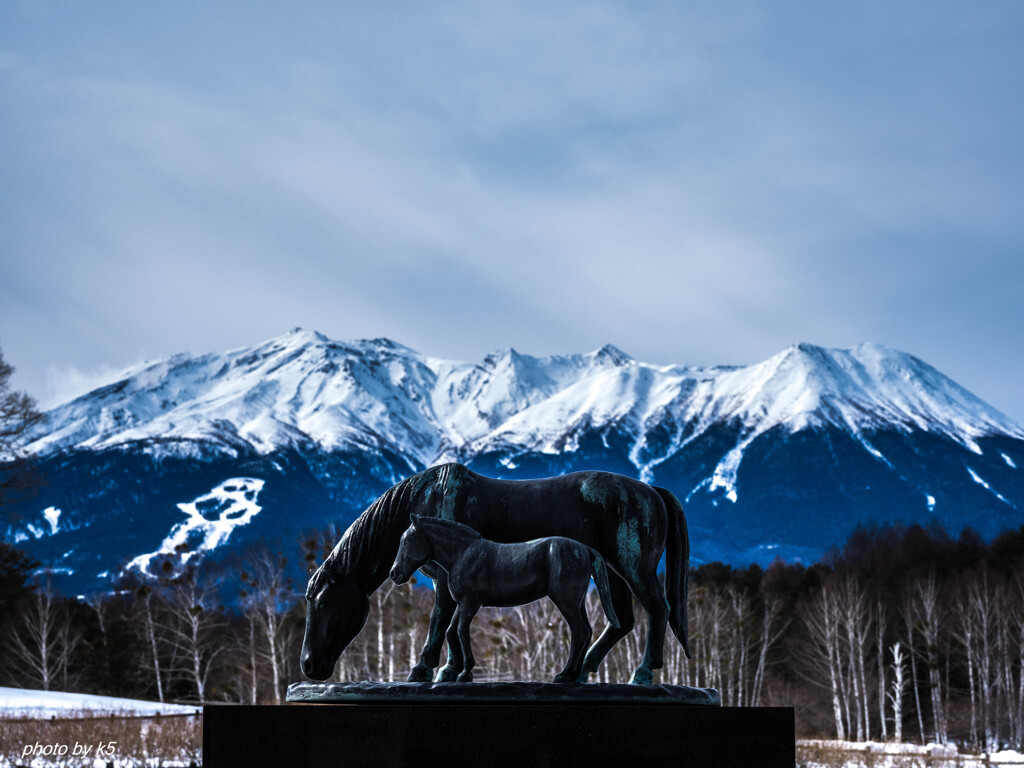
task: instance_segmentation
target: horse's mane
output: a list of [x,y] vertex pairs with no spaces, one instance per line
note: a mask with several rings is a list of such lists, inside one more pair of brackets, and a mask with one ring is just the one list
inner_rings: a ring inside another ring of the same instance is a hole
[[371,504],[352,524],[335,547],[312,576],[307,587],[307,598],[316,595],[334,573],[351,573],[355,565],[370,555],[381,538],[400,514],[408,514],[406,503],[410,497],[410,481],[415,478],[408,478],[391,487]]
[[398,482],[382,494],[354,521],[333,550],[311,577],[307,587],[307,599],[317,594],[325,585],[332,575],[352,573],[361,562],[368,562],[379,549],[381,540],[396,523],[408,526],[410,510],[414,509],[416,498],[435,485],[440,485],[441,496],[451,483],[457,484],[465,467],[450,464],[431,468]]

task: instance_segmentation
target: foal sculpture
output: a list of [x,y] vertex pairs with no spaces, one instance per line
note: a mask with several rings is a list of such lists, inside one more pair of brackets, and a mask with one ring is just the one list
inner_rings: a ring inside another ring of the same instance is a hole
[[593,631],[584,604],[592,573],[608,620],[613,627],[620,626],[611,599],[606,566],[600,554],[575,540],[562,537],[549,537],[522,543],[501,544],[485,539],[474,529],[456,522],[420,517],[413,513],[410,526],[402,536],[390,576],[396,584],[405,584],[417,569],[430,561],[446,571],[448,588],[457,605],[447,635],[448,646],[454,650],[453,666],[461,666],[457,682],[470,682],[475,664],[469,629],[476,612],[483,606],[506,607],[525,604],[546,596],[550,598],[569,626],[571,634],[569,656],[564,667],[554,678],[555,683],[575,682],[580,677],[584,651]]

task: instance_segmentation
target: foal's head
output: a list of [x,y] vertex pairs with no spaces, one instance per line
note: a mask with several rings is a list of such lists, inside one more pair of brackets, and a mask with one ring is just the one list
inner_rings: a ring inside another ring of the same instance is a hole
[[402,534],[397,554],[390,573],[390,577],[396,584],[404,584],[410,579],[417,569],[426,563],[431,557],[432,548],[430,538],[421,522],[421,518],[414,514],[410,517],[412,525]]

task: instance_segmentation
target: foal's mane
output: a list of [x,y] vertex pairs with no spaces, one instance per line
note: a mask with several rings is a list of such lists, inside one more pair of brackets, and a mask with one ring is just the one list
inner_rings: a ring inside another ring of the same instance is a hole
[[446,531],[456,532],[468,536],[475,538],[482,538],[481,534],[470,526],[455,521],[429,517],[419,519],[419,525],[429,528],[440,528]]

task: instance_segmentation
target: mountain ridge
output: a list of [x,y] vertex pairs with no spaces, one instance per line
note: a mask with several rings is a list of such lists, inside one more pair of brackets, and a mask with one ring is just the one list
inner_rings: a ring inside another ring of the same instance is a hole
[[67,448],[101,448],[151,438],[221,441],[230,446],[242,441],[262,451],[312,442],[329,450],[377,437],[405,450],[421,464],[435,463],[509,444],[552,450],[564,448],[562,427],[588,418],[593,425],[625,419],[641,431],[660,409],[697,426],[738,419],[757,435],[781,423],[794,431],[823,422],[858,433],[871,427],[915,428],[950,436],[971,448],[977,436],[996,434],[1024,438],[1022,427],[915,356],[867,343],[843,351],[800,343],[752,366],[658,366],[642,363],[610,345],[586,354],[533,357],[509,348],[472,363],[430,358],[386,338],[338,342],[318,333],[297,329],[258,345],[193,357],[184,354],[129,369],[117,381],[49,410],[49,425],[32,434],[29,451],[44,454]]
[[[916,356],[871,343],[839,350],[798,343],[749,366],[650,365],[608,345],[588,353],[533,357],[509,348],[470,363],[429,357],[387,338],[339,341],[299,328],[258,345],[196,356],[184,354],[130,368],[118,380],[56,407],[28,443],[51,483],[22,514],[27,524],[8,531],[49,567],[110,579],[130,563],[158,563],[171,556],[182,566],[189,554],[174,554],[182,541],[208,555],[330,523],[343,527],[391,484],[432,464],[456,460],[490,476],[520,479],[591,469],[619,472],[668,488],[685,503],[694,559],[768,563],[774,557],[814,559],[861,523],[937,521],[954,531],[969,525],[988,537],[1019,524],[1024,495],[1024,428]],[[256,488],[253,506],[236,521],[230,488]]]

